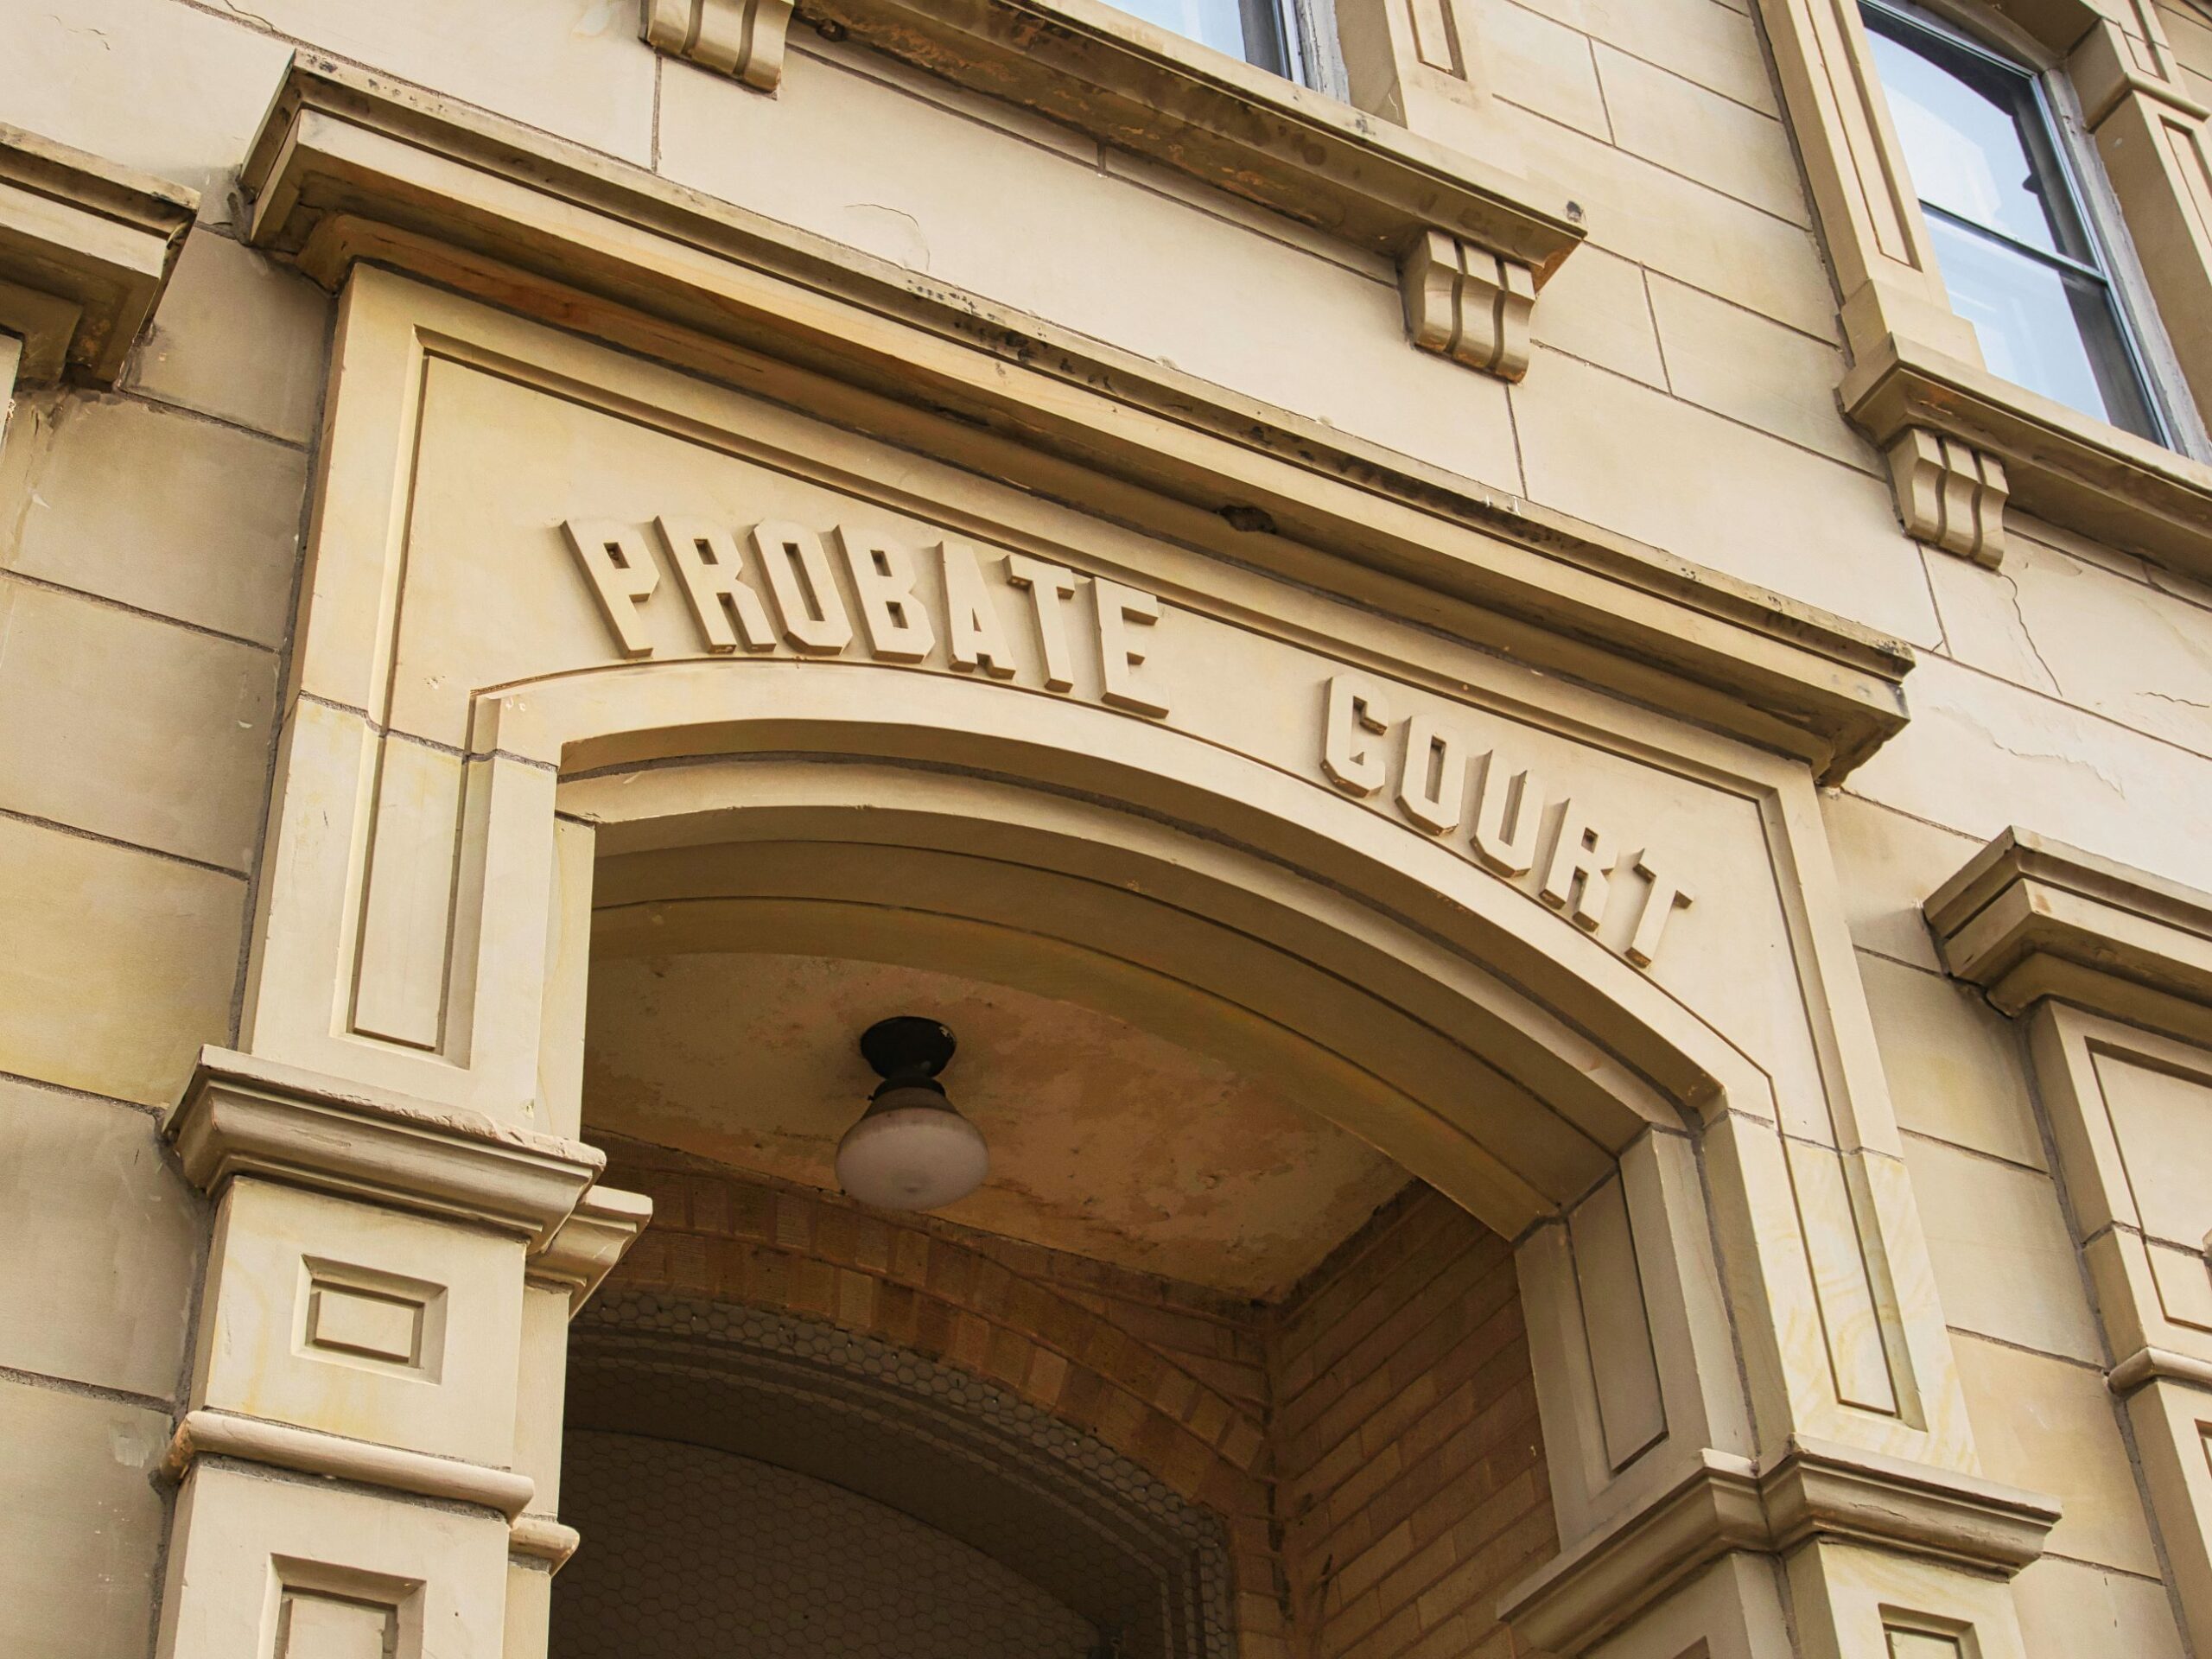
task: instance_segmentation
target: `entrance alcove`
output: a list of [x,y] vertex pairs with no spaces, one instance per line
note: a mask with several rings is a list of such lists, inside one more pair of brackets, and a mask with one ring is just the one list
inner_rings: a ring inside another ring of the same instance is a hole
[[[620,857],[605,862],[586,1025],[584,1134],[609,1154],[608,1181],[652,1196],[657,1221],[572,1327],[561,1507],[587,1541],[554,1584],[554,1659],[631,1653],[1211,1656],[1341,1652],[1427,1594],[1477,1638],[1494,1624],[1497,1593],[1557,1550],[1528,1349],[1507,1243],[1384,1154],[1210,1053],[1079,999],[1079,968],[1044,990],[930,965],[929,927],[893,925],[869,959],[793,949],[823,932],[798,921],[707,938],[679,918],[704,898],[653,899],[641,924]],[[977,1193],[927,1217],[868,1211],[836,1195],[831,1156],[874,1081],[854,1039],[879,1017],[913,1011],[944,1020],[961,1041],[944,1084],[992,1147],[993,1173]],[[807,861],[804,849],[753,844],[750,868]]]

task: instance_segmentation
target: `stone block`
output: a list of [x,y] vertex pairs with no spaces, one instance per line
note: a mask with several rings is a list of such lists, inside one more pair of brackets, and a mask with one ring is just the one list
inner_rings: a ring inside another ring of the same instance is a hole
[[1984,1471],[1996,1480],[2056,1496],[2063,1505],[2063,1516],[2048,1537],[2050,1554],[2152,1578],[2162,1572],[2146,1522],[2143,1500],[2101,1369],[2032,1354],[1962,1333],[1952,1344]]
[[1853,941],[1861,950],[1936,972],[1942,969],[1921,908],[1926,899],[1980,849],[1972,838],[1930,826],[1844,791],[1829,791],[1821,798],[1831,849],[1837,865],[1842,901]]
[[181,1090],[202,1044],[228,1039],[246,899],[246,883],[236,877],[36,825],[0,818],[0,1071],[149,1105],[167,1105]]
[[1945,1313],[1952,1327],[2089,1363],[2103,1363],[2104,1351],[2055,1185],[2049,1177],[1916,1137],[1907,1139],[1905,1149]]
[[1711,0],[1526,0],[1531,10],[1554,18],[1589,35],[1755,110],[1774,115],[1779,108],[1756,29],[1746,13]]
[[201,1201],[165,1160],[155,1121],[146,1113],[16,1082],[0,1083],[0,1366],[158,1398],[172,1398],[181,1381],[207,1216]]
[[[1518,486],[1503,386],[1407,346],[1395,273],[1377,261],[1371,278],[1234,220],[1008,136],[928,100],[804,54],[792,54],[780,95],[772,103],[722,77],[671,72],[663,91],[660,168],[671,178],[880,256],[933,282],[957,285],[1487,483]],[[1175,249],[1174,280],[1159,281],[1159,249]]]
[[1834,338],[1837,333],[1836,304],[1824,264],[1810,232],[1625,150],[1618,149],[1567,127],[1516,111],[1514,124],[1526,152],[1529,174],[1546,189],[1585,207],[1592,244],[1708,290],[1817,338]]
[[1585,246],[1560,270],[1542,291],[1531,318],[1534,340],[1664,391],[1668,375],[1646,289],[1646,273],[1638,265],[1599,249]]
[[[1882,482],[1637,385],[1554,353],[1542,353],[1514,397],[1529,498],[1910,640],[1932,642],[1937,629],[1916,549],[1899,534],[1874,528],[1888,515],[1888,487]],[[1677,487],[1687,478],[1704,479],[1732,498],[1727,513],[1712,513],[1707,492]]]
[[9,1653],[39,1659],[108,1659],[145,1653],[164,1528],[164,1503],[151,1477],[168,1439],[168,1422],[162,1411],[0,1379],[0,1609]]
[[1588,38],[1574,29],[1512,0],[1483,0],[1478,31],[1484,63],[1498,96],[1532,111],[1607,141],[1611,131]]
[[2183,881],[2202,880],[2204,823],[2212,822],[2212,764],[2100,717],[1930,655],[1923,658],[1912,676],[1913,724],[1905,737],[1878,753],[1851,779],[1853,791],[1985,842],[2026,815],[2039,834]]
[[1781,219],[1808,226],[1812,219],[1789,137],[1779,119],[1604,43],[1595,45],[1596,62],[1615,145]]
[[33,576],[258,644],[276,646],[289,631],[308,457],[297,449],[194,416],[119,398],[70,393],[19,407],[0,472],[0,498],[20,500],[12,531],[0,520],[0,564]]
[[63,7],[33,0],[0,0],[0,39],[8,41],[8,73],[0,87],[0,121],[200,192],[203,223],[228,223],[233,205],[231,181],[292,54],[291,44],[179,0],[75,0]]
[[262,255],[209,231],[194,231],[187,239],[148,334],[126,372],[124,385],[158,398],[236,423],[294,443],[306,443],[315,435],[329,340],[331,305],[327,296],[295,272],[279,268]]
[[243,1413],[346,1437],[505,1469],[513,1463],[523,1294],[521,1240],[252,1179],[234,1179],[223,1193],[210,1252],[208,1304],[202,1313],[192,1406]]
[[1882,462],[1872,448],[1844,423],[1833,390],[1844,371],[1840,354],[1833,346],[1669,277],[1655,274],[1650,277],[1651,305],[1672,392],[1679,397],[1871,474],[1882,474]]
[[1861,953],[1861,973],[1899,1124],[1904,1128],[2034,1169],[2047,1167],[2017,1028],[1987,1007],[1975,989],[1938,976]]
[[657,57],[638,40],[635,8],[601,0],[557,0],[522,8],[452,6],[442,0],[381,0],[371,6],[347,0],[254,0],[252,16],[270,29],[630,162],[650,166]]
[[2086,1656],[2127,1656],[2129,1659],[2182,1659],[2183,1649],[2168,1592],[2160,1581],[2048,1556],[2026,1567],[2014,1582],[2013,1593],[2019,1609],[2027,1659],[2082,1659]]
[[393,1655],[435,1655],[436,1659],[501,1659],[509,1529],[503,1518],[487,1511],[425,1505],[368,1489],[281,1478],[204,1461],[194,1464],[177,1497],[156,1659],[237,1659],[245,1655],[281,1655],[285,1659],[382,1659]]
[[263,818],[280,660],[268,651],[52,589],[0,578],[0,807],[243,874],[250,869]]

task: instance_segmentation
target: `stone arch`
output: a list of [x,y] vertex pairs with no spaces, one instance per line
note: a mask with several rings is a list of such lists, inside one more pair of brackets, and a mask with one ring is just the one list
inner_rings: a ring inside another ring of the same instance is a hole
[[950,1368],[1006,1391],[1128,1458],[1183,1498],[1225,1516],[1265,1516],[1258,1481],[1266,1435],[1254,1403],[1228,1398],[1166,1352],[1036,1275],[1024,1273],[945,1230],[917,1218],[887,1216],[827,1197],[715,1173],[649,1168],[618,1157],[610,1177],[654,1198],[656,1220],[609,1281],[613,1291],[724,1303],[820,1323]]
[[1224,1518],[1177,1492],[1143,1461],[973,1370],[832,1323],[735,1302],[627,1286],[612,1287],[580,1318],[571,1340],[569,1427],[665,1440],[764,1461],[880,1501],[982,1552],[1082,1615],[1134,1659],[1233,1659],[1238,1649],[1236,1573]]

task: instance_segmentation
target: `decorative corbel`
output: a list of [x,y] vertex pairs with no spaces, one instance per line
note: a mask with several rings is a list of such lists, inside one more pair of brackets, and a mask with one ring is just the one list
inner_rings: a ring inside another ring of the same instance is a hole
[[1536,291],[1534,273],[1529,266],[1490,252],[1439,231],[1429,230],[1418,237],[1400,260],[1401,287],[1409,337],[1415,346],[1510,381],[1522,380],[1529,365],[1531,315]]
[[772,93],[779,84],[793,0],[642,0],[640,35],[654,49],[732,77],[757,90]]
[[1993,569],[2000,563],[2004,550],[2004,511],[2009,491],[2002,462],[1962,442],[1920,427],[1904,430],[1886,451],[1897,505],[1907,533],[1916,539]]

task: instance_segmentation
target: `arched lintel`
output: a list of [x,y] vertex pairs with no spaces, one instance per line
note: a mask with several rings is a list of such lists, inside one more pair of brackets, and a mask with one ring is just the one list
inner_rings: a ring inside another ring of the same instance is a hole
[[[757,662],[732,675],[721,663],[675,663],[595,671],[480,695],[471,747],[559,769],[562,809],[600,824],[603,853],[624,857],[739,841],[836,842],[987,858],[1012,871],[1087,880],[1092,897],[1116,888],[1167,906],[1230,938],[1279,939],[1278,961],[1357,964],[1341,981],[1462,1039],[1473,1080],[1494,1065],[1611,1156],[1651,1124],[1694,1122],[1727,1102],[1764,1115],[1772,1106],[1764,1074],[1656,984],[1513,887],[1384,816],[1321,785],[1167,727],[1077,702],[965,680],[861,666]],[[1467,1191],[1471,1169],[1453,1170],[1399,1090],[1396,1122],[1348,1123],[1446,1191]],[[1338,1058],[1378,1077],[1400,1069],[1381,1027]],[[1522,1182],[1540,1214],[1567,1196],[1555,1173]],[[711,891],[653,891],[648,899],[771,897]],[[1464,1127],[1465,1098],[1429,1116]],[[1516,1211],[1493,1193],[1484,1205],[1503,1222]]]

